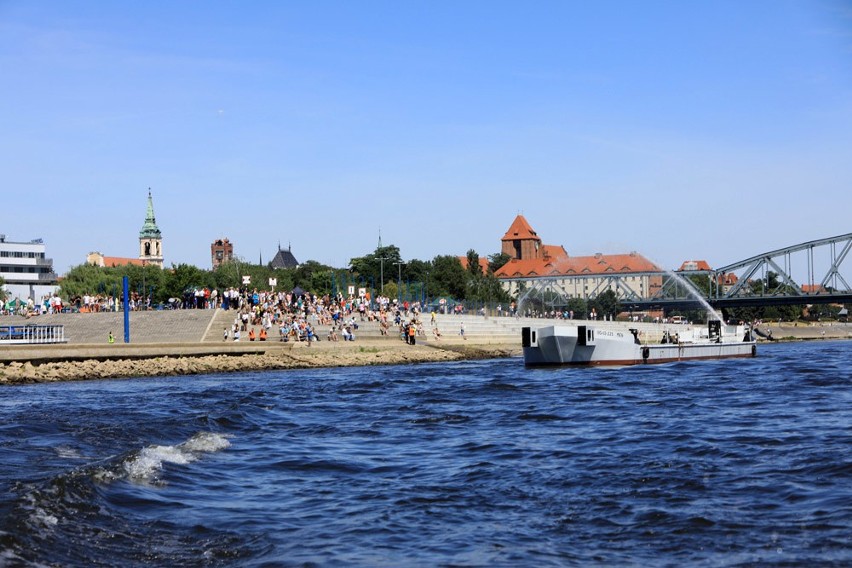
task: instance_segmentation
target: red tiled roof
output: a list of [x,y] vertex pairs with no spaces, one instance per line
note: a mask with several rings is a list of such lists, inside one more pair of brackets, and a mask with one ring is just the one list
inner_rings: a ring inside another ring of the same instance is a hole
[[592,256],[578,257],[570,257],[566,254],[555,257],[521,260],[513,259],[495,272],[496,276],[502,278],[548,276],[567,276],[583,274],[605,274],[617,272],[658,272],[662,270],[640,254],[634,252],[627,254],[605,255],[601,254]]
[[556,258],[568,255],[563,246],[559,245],[542,245],[541,248],[543,257],[548,258],[546,257]]
[[828,293],[828,290],[824,286],[820,285],[815,285],[803,284],[801,287],[803,293],[809,294],[813,294]]
[[704,260],[688,260],[683,262],[681,266],[678,270],[681,271],[708,271],[712,270],[708,263]]
[[501,241],[511,240],[512,241],[522,239],[532,239],[540,241],[540,239],[524,217],[519,214],[515,219],[506,233],[502,238]]
[[130,265],[145,266],[145,261],[137,258],[129,258],[119,257],[103,256],[104,267],[115,267],[119,266]]
[[735,285],[738,281],[738,275],[731,273],[721,274],[717,275],[717,283],[723,285]]

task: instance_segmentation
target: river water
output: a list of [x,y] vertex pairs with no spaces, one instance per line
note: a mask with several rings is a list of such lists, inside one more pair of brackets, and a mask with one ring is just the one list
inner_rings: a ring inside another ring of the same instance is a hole
[[649,566],[852,565],[852,341],[762,345],[756,359],[694,362],[624,368],[568,368],[525,370],[520,358],[452,363],[41,384],[0,388],[0,565],[125,566]]

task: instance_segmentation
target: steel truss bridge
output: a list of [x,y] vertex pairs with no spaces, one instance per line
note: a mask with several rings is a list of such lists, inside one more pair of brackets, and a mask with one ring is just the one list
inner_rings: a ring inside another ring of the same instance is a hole
[[[535,295],[550,307],[566,306],[571,297],[593,299],[607,290],[614,290],[624,310],[640,311],[651,309],[700,309],[706,301],[714,308],[724,308],[836,303],[840,304],[852,302],[852,289],[842,271],[852,272],[852,262],[843,264],[852,249],[852,232],[844,235],[811,241],[761,254],[716,269],[674,272],[662,271],[559,275],[510,279],[523,289],[522,295]],[[636,280],[655,285],[644,285],[645,296],[636,291]],[[575,293],[576,289],[584,290],[582,296]]]

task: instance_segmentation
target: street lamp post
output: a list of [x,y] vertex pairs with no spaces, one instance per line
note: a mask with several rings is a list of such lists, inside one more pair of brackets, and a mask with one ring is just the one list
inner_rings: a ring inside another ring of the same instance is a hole
[[401,267],[407,263],[405,263],[401,261],[399,262],[392,263],[398,266],[398,281],[397,285],[398,291],[398,301],[401,302]]
[[383,263],[388,257],[383,256],[378,258],[380,261],[380,282],[381,294],[383,297],[383,288],[384,284],[383,275]]

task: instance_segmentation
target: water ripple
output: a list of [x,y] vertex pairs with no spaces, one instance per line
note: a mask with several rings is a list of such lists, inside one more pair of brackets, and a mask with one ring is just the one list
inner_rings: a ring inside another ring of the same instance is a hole
[[852,398],[847,369],[852,342],[768,345],[756,359],[594,369],[524,369],[519,359],[349,369],[289,371],[27,386],[0,390],[4,421],[0,426],[0,565],[392,565],[600,566],[851,565],[852,471]]

